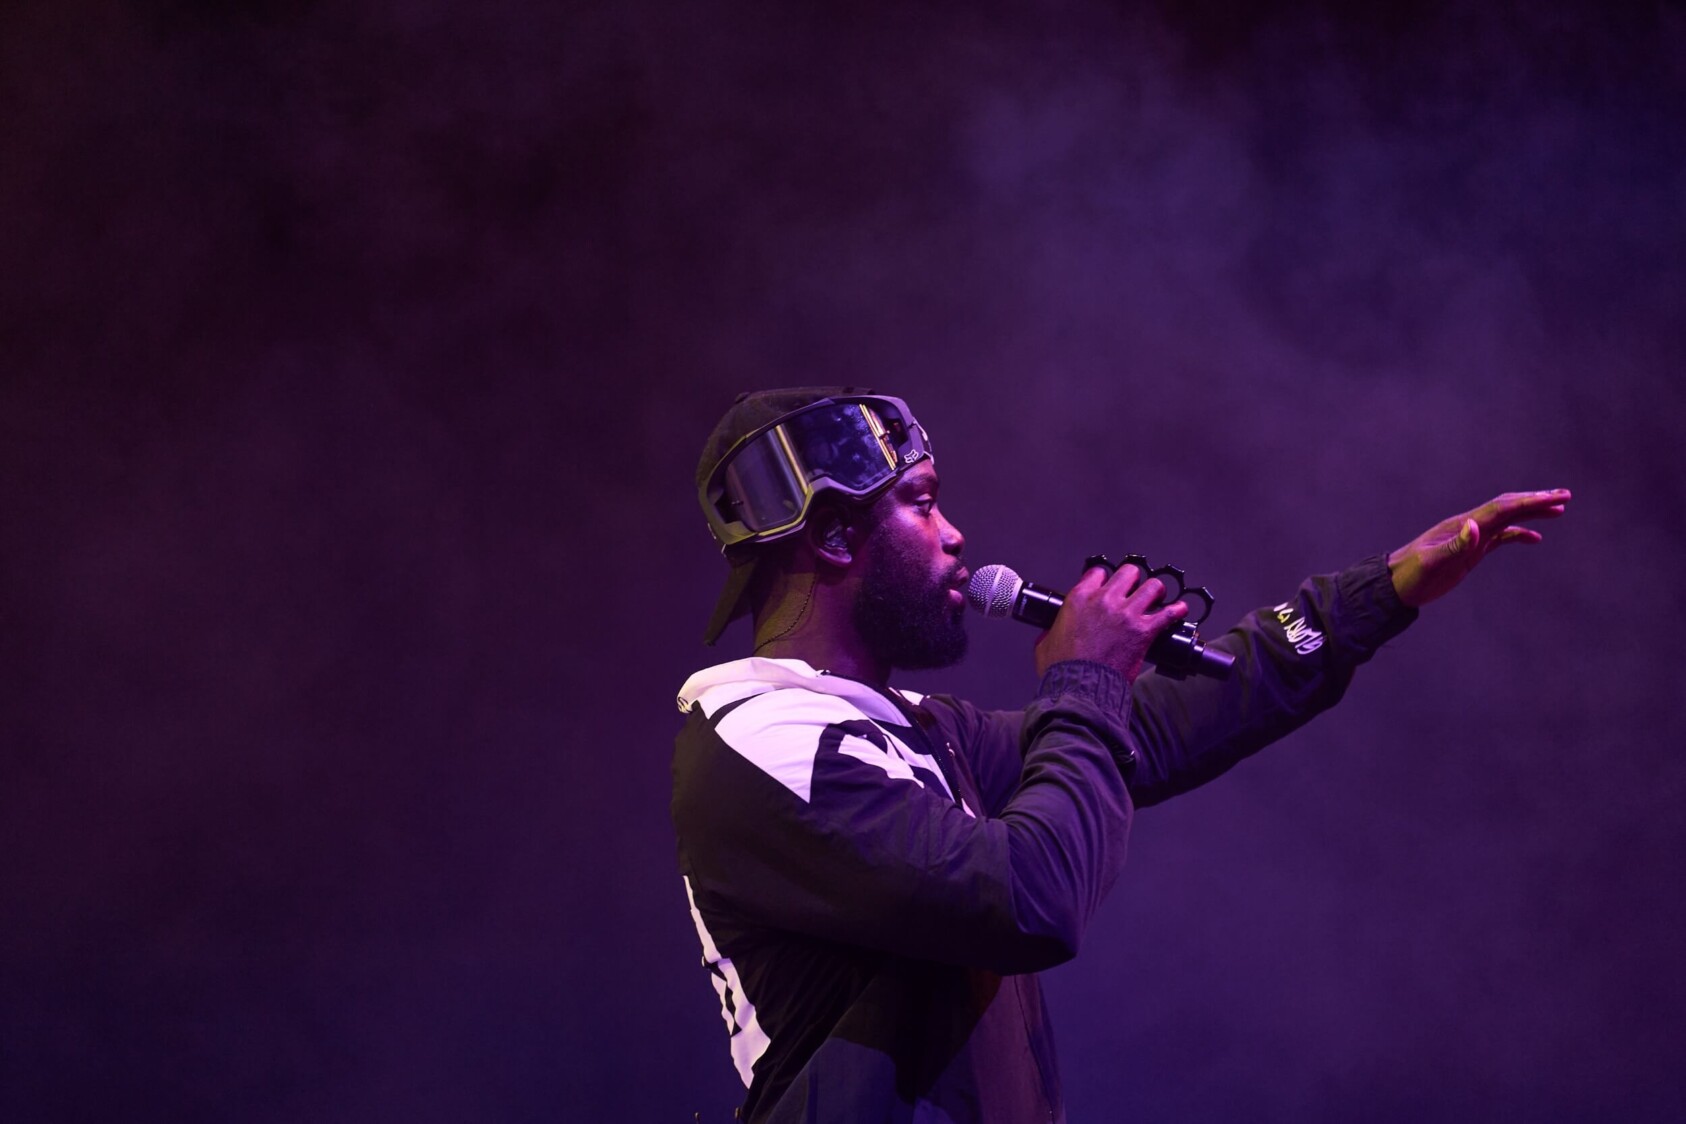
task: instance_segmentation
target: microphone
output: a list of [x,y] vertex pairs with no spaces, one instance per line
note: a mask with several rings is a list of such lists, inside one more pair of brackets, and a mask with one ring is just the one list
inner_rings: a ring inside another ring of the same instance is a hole
[[[1050,628],[1064,601],[1064,593],[1022,580],[1015,571],[1001,564],[988,564],[974,571],[965,591],[967,604],[987,618],[1000,619],[1010,617],[1043,629]],[[1191,674],[1227,679],[1236,659],[1228,653],[1209,649],[1198,638],[1197,625],[1186,622],[1156,637],[1145,656],[1155,663],[1161,673],[1174,678],[1183,678]]]

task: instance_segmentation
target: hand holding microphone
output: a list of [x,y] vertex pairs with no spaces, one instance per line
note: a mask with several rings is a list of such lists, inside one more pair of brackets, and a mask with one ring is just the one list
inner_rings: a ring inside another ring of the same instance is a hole
[[[1197,625],[1210,611],[1214,599],[1204,587],[1185,588],[1182,571],[1173,566],[1154,569],[1140,555],[1129,555],[1117,569],[1101,555],[1086,560],[1084,578],[1067,594],[1025,581],[1004,565],[986,565],[975,571],[966,591],[967,604],[989,618],[1014,618],[1050,631],[1037,644],[1038,673],[1062,659],[1089,659],[1115,666],[1132,682],[1140,674],[1143,658],[1154,662],[1161,673],[1178,679],[1193,673],[1227,679],[1235,657],[1206,647],[1198,638]],[[1190,611],[1189,601],[1198,602],[1194,620],[1180,624]],[[1069,602],[1077,612],[1061,612]]]
[[1138,677],[1151,642],[1187,615],[1187,607],[1179,602],[1161,606],[1163,588],[1157,578],[1138,582],[1141,575],[1135,566],[1127,565],[1108,575],[1103,567],[1090,567],[1068,594],[1050,629],[1039,639],[1035,649],[1038,676],[1045,674],[1049,666],[1064,660],[1083,659],[1108,664],[1122,672],[1127,683]]

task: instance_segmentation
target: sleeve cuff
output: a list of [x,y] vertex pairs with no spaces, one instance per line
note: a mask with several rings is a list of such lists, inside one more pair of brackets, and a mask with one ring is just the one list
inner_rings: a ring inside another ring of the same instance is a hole
[[1045,674],[1038,689],[1037,698],[1050,700],[1062,696],[1074,695],[1089,700],[1107,713],[1122,714],[1129,701],[1129,688],[1122,674],[1117,669],[1101,663],[1083,660],[1072,660],[1053,664]]
[[1402,604],[1394,587],[1385,553],[1366,559],[1339,575],[1338,583],[1342,616],[1342,631],[1350,645],[1371,654],[1404,631],[1419,616],[1419,610]]

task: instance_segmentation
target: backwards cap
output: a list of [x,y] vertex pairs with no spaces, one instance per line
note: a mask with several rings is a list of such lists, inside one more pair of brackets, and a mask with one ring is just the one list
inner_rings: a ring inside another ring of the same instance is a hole
[[931,454],[928,439],[904,401],[857,387],[801,387],[740,394],[706,442],[696,476],[699,499],[712,532],[733,569],[703,639],[711,646],[729,623],[748,612],[747,594],[761,554],[754,546],[790,535],[804,526],[814,495],[827,490],[860,500],[871,499],[917,461]]

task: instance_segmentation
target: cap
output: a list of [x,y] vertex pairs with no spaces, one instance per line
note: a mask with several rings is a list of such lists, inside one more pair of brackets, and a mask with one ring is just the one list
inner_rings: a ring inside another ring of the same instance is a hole
[[[704,495],[725,460],[744,439],[771,426],[789,414],[836,397],[872,396],[875,392],[865,388],[837,386],[788,388],[740,393],[707,439],[697,468],[696,483],[700,495]],[[723,553],[732,567],[702,641],[712,646],[730,623],[749,612],[747,595],[764,552],[753,540],[723,546]]]

